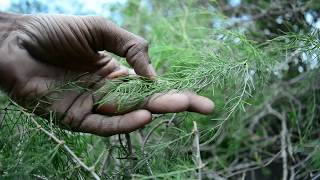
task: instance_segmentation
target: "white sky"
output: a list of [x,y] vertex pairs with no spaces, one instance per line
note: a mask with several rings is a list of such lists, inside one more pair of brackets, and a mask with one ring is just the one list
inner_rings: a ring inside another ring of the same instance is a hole
[[120,3],[122,4],[127,2],[127,0],[83,0],[83,4],[85,5],[86,9],[93,10],[93,11],[99,13],[97,14],[101,14],[104,9],[101,6],[101,4],[105,3],[107,4]]
[[9,0],[0,0],[0,10],[5,10],[9,8],[11,4],[11,1]]
[[[105,3],[107,4],[120,3],[122,4],[127,2],[127,0],[79,0],[82,1],[86,8],[93,11],[98,13],[102,13],[103,9],[101,6],[101,4]],[[5,10],[9,8],[11,4],[11,0],[0,0],[0,10]],[[68,4],[68,1],[62,0],[54,0],[52,1],[57,1],[62,4]]]

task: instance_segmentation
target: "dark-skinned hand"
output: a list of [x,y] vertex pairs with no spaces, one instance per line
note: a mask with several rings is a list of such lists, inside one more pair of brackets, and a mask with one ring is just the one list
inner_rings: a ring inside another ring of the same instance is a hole
[[[91,93],[75,90],[56,91],[50,94],[50,90],[64,82],[71,81],[78,78],[90,82],[97,82],[87,86],[94,90],[99,87],[99,82],[118,77],[128,75],[128,69],[124,68],[111,56],[100,51],[105,51],[126,59],[133,68],[136,74],[150,78],[154,78],[156,74],[150,62],[148,54],[148,44],[145,40],[119,27],[102,17],[98,16],[76,16],[54,15],[24,15],[0,13],[0,85],[18,103],[25,99],[32,100],[41,95],[46,94],[53,97],[49,106],[45,107],[46,112],[53,111],[62,118],[60,123],[75,131],[90,133],[102,136],[108,136],[120,133],[128,133],[144,126],[151,121],[153,113],[167,113],[189,111],[207,114],[213,110],[213,102],[207,98],[195,94],[191,92],[172,92],[161,95],[157,94],[152,97],[147,97],[144,104],[131,111],[123,113],[116,111],[116,104],[106,104],[95,108],[95,103],[100,98]],[[23,102],[19,104],[26,106]]]

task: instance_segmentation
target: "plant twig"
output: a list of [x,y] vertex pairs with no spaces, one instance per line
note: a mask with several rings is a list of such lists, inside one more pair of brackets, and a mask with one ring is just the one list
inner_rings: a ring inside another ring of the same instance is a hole
[[104,159],[103,159],[101,168],[99,172],[99,173],[101,176],[106,169],[107,169],[110,164],[110,161],[113,149],[114,148],[110,147],[105,154]]
[[33,114],[29,113],[23,108],[19,106],[19,105],[12,101],[11,101],[13,104],[20,108],[22,113],[26,115],[33,123],[36,127],[38,129],[48,136],[55,142],[63,148],[66,152],[70,154],[73,160],[79,164],[82,168],[90,173],[94,179],[99,180],[100,180],[100,178],[96,172],[94,167],[90,167],[85,164],[71,149],[68,145],[66,145],[65,141],[59,139],[52,133],[43,128],[35,119]]
[[126,133],[125,136],[127,143],[128,155],[127,155],[129,159],[129,167],[127,171],[128,175],[127,173],[127,177],[131,177],[132,171],[133,161],[135,158],[133,154],[133,149],[131,141],[131,138],[129,133]]
[[150,137],[155,130],[163,124],[166,123],[170,122],[169,120],[165,120],[163,121],[162,121],[153,127],[144,138],[142,144],[141,150],[145,159],[146,159],[146,162],[148,173],[150,176],[153,176],[153,173],[149,163],[149,157],[148,157],[146,152],[145,151],[145,146]]
[[280,121],[281,119],[281,134],[280,132],[281,140],[281,148],[282,166],[283,174],[282,178],[283,180],[287,180],[288,178],[288,167],[287,144],[287,138],[288,132],[287,128],[286,119],[284,113],[280,114],[279,112],[275,110],[270,106],[268,106],[270,113],[277,117]]
[[201,180],[202,180],[202,170],[200,170],[204,167],[204,163],[203,165],[201,158],[200,143],[200,138],[198,137],[200,137],[196,121],[193,121],[194,127],[193,131],[194,137],[193,145],[194,151],[195,160],[197,168],[198,174],[198,179]]
[[[262,167],[265,167],[269,165],[275,160],[278,158],[281,153],[280,151],[270,158],[266,159],[262,161],[262,165],[257,163],[258,162],[248,163],[240,164],[234,167],[230,170],[228,171],[233,172],[226,175],[227,178],[230,178],[236,175],[241,174],[244,172],[251,171],[258,169]],[[222,171],[221,173],[223,173]]]

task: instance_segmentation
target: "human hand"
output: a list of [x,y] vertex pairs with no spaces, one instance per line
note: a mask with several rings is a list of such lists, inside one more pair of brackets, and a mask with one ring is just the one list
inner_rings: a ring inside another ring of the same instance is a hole
[[[15,100],[25,107],[30,106],[24,102],[35,100],[43,94],[51,101],[45,106],[40,104],[46,113],[53,110],[61,119],[61,123],[74,131],[86,132],[103,136],[108,136],[120,133],[127,133],[142,127],[151,121],[153,113],[161,113],[191,111],[206,114],[211,112],[213,108],[213,102],[205,97],[199,96],[191,92],[177,93],[170,93],[159,96],[147,97],[144,105],[133,111],[118,115],[116,105],[105,104],[96,109],[94,105],[99,98],[87,91],[76,89],[52,90],[67,82],[78,80],[82,81],[81,85],[93,91],[99,88],[99,82],[118,77],[128,75],[128,70],[120,66],[114,58],[107,54],[99,52],[104,50],[126,59],[138,75],[154,78],[156,74],[150,63],[148,55],[148,46],[145,40],[121,28],[101,17],[95,16],[36,15],[20,15],[0,14],[0,84],[9,94]],[[35,111],[39,114],[44,112]]]

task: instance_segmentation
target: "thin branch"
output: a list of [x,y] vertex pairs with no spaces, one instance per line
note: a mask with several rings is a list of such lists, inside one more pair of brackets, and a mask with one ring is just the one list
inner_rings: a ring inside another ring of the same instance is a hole
[[168,121],[170,120],[166,120],[162,121],[156,125],[149,131],[144,140],[142,146],[142,150],[144,153],[145,146],[150,137],[155,130],[163,124],[166,123],[170,122]]
[[128,155],[127,155],[129,159],[129,167],[127,171],[126,172],[128,173],[127,176],[130,177],[132,176],[132,172],[133,160],[136,159],[133,154],[133,150],[130,134],[128,133],[126,133],[125,136],[127,143]]
[[290,179],[288,180],[295,180],[295,173],[296,175],[294,168],[291,167],[290,170]]
[[175,118],[177,114],[178,113],[174,113],[170,119],[168,123],[168,125],[171,125],[175,119]]
[[286,120],[284,113],[280,114],[279,112],[275,110],[270,106],[268,106],[270,113],[277,117],[280,121],[281,119],[281,129],[282,127],[281,134],[281,148],[282,166],[283,174],[282,178],[283,180],[287,180],[288,178],[288,164],[287,145],[287,141],[288,131],[287,127]]
[[150,137],[155,130],[163,124],[166,123],[170,122],[169,120],[166,120],[162,121],[153,127],[144,138],[144,141],[143,139],[141,150],[145,159],[146,159],[146,162],[148,173],[150,176],[153,176],[153,174],[152,170],[150,166],[149,159],[149,157],[147,157],[147,153],[145,151],[145,146]]
[[114,148],[110,147],[105,154],[104,159],[103,159],[101,168],[99,172],[100,175],[102,175],[106,169],[107,169],[110,164],[111,157],[113,149]]
[[194,137],[193,145],[194,151],[195,160],[198,172],[198,179],[201,180],[202,180],[202,168],[204,167],[204,163],[203,165],[201,158],[200,143],[200,138],[198,137],[200,137],[196,121],[193,121],[194,127],[193,131]]
[[320,173],[316,174],[313,178],[312,176],[312,180],[316,180],[320,178]]
[[94,179],[99,180],[100,180],[100,178],[96,172],[94,167],[89,167],[73,152],[70,147],[66,145],[65,141],[59,139],[52,133],[43,128],[34,118],[34,114],[28,113],[25,109],[21,107],[17,104],[15,102],[11,101],[13,104],[20,108],[22,113],[26,115],[35,125],[37,129],[38,129],[47,135],[55,142],[63,148],[66,152],[70,154],[74,161],[78,163],[82,168],[90,173]]
[[267,108],[265,108],[252,118],[254,120],[252,120],[250,125],[249,128],[251,132],[254,132],[255,128],[259,123],[262,118],[269,114],[269,112]]
[[[244,172],[251,171],[265,167],[269,165],[275,160],[278,158],[281,153],[281,151],[279,152],[270,158],[266,159],[262,161],[262,166],[261,164],[256,162],[240,164],[231,169],[230,172],[233,172],[226,175],[227,178],[231,178],[231,177],[236,175],[241,174]],[[222,171],[221,173],[223,173]]]
[[144,150],[143,145],[145,138],[145,137],[141,129],[140,129],[138,133],[138,137],[139,141],[140,141],[142,154],[145,159],[146,159],[146,163],[145,163],[147,167],[147,170],[148,174],[152,176],[153,174],[149,161],[149,160],[145,151]]

